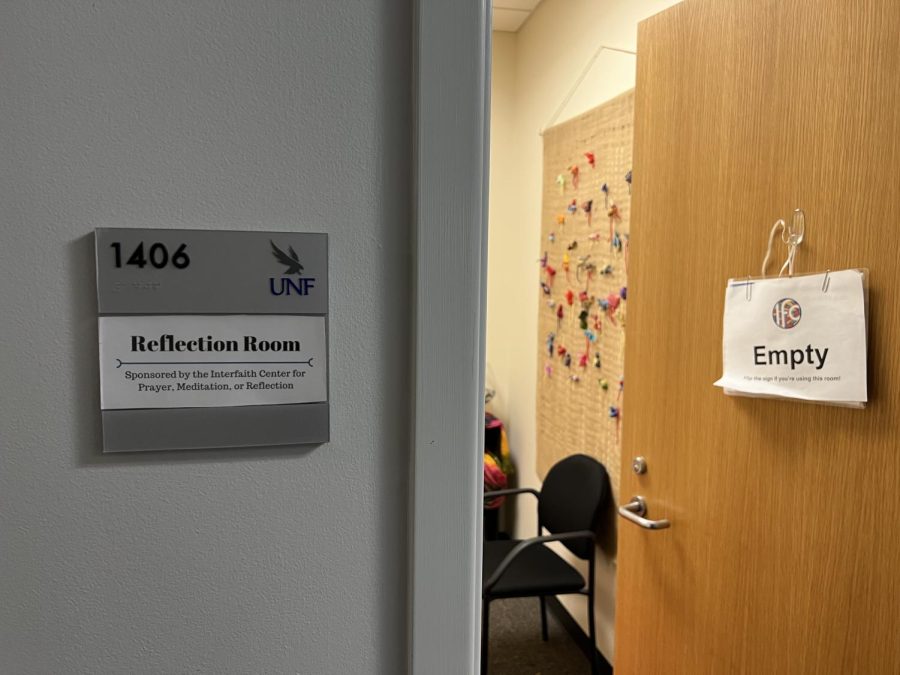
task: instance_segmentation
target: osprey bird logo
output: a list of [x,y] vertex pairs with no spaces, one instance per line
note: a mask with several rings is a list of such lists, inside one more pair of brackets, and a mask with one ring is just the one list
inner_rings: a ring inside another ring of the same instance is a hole
[[287,254],[280,249],[270,240],[273,255],[279,263],[287,266],[287,270],[282,273],[285,275],[300,275],[304,269],[295,250],[289,245]]

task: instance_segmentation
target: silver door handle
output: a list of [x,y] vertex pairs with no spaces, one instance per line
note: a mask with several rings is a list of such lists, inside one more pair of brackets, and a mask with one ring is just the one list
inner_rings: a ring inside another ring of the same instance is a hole
[[646,500],[640,496],[635,496],[629,503],[619,506],[618,511],[619,515],[643,528],[654,530],[669,528],[671,524],[668,519],[650,520],[644,517],[647,512]]

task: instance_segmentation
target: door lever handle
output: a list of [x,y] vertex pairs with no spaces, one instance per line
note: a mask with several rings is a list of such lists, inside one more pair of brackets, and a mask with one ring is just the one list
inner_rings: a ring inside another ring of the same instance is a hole
[[654,530],[670,528],[671,523],[668,519],[652,520],[645,518],[647,511],[646,500],[640,496],[635,496],[629,503],[619,506],[618,511],[619,515],[643,528]]

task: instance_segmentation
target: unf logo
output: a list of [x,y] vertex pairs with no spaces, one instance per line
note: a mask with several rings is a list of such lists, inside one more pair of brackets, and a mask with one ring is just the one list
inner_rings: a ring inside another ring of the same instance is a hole
[[[300,263],[298,255],[292,246],[288,246],[288,252],[284,252],[270,240],[273,255],[280,264],[285,265],[287,269],[283,272],[283,276],[279,279],[270,276],[270,290],[273,295],[289,295],[293,294],[304,296],[309,295],[310,289],[315,287],[315,278],[302,277],[304,266]],[[294,274],[298,275],[296,280],[289,277]]]
[[800,322],[801,316],[801,308],[799,303],[795,300],[791,298],[783,298],[776,302],[773,308],[772,314],[774,322],[779,328],[786,329],[790,329],[796,326]]

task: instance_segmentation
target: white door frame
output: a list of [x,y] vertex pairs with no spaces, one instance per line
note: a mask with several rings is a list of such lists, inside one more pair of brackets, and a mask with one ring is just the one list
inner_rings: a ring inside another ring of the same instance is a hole
[[413,97],[415,113],[413,247],[415,296],[414,307],[414,366],[413,399],[410,592],[410,672],[419,675],[461,675],[478,672],[480,640],[483,433],[489,124],[490,8],[487,0],[416,0]]

